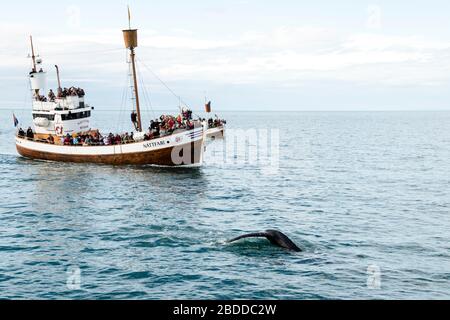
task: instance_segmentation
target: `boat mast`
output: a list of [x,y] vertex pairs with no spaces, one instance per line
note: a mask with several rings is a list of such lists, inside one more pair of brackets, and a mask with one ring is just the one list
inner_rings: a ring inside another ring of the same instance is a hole
[[33,68],[32,70],[35,74],[37,71],[36,58],[34,49],[33,40],[32,36],[30,36],[31,47],[32,51],[32,54]]
[[138,45],[137,36],[137,29],[131,29],[131,14],[129,8],[128,9],[129,30],[123,30],[124,39],[126,48],[130,50],[130,56],[132,65],[132,69],[134,85],[134,90],[136,103],[137,121],[137,131],[142,132],[142,125],[140,107],[140,102],[139,98],[138,85],[136,69],[135,55],[135,49]]
[[[32,54],[32,60],[33,64],[32,73],[36,74],[37,72],[37,65],[36,58],[35,54],[33,40],[33,38],[30,34],[30,39]],[[39,89],[35,89],[34,91],[36,96],[39,96]]]

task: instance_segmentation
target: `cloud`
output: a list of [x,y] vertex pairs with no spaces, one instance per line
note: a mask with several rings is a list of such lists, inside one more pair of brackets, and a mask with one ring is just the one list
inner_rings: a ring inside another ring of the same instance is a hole
[[[404,85],[438,84],[448,78],[446,70],[450,67],[449,52],[450,44],[445,42],[431,41],[419,36],[393,36],[376,33],[354,34],[339,34],[318,28],[293,28],[283,27],[266,34],[262,33],[247,33],[242,36],[235,47],[230,47],[223,53],[219,52],[212,55],[208,52],[201,54],[202,59],[188,59],[181,62],[179,58],[159,68],[159,72],[165,77],[178,80],[199,79],[229,83],[261,83],[291,81],[307,81],[307,79],[323,79],[354,82],[367,84]],[[432,82],[433,77],[441,80]]]
[[[339,32],[334,29],[312,26],[280,26],[264,32],[246,31],[239,35],[216,38],[203,37],[189,30],[179,29],[162,33],[154,30],[140,31],[139,58],[148,64],[167,81],[191,80],[227,84],[259,84],[292,82],[291,86],[310,80],[322,79],[369,84],[400,85],[435,85],[447,82],[450,65],[450,42],[434,40],[418,35],[398,36],[380,32],[366,33]],[[43,37],[36,37],[37,46],[48,65],[59,64],[71,79],[88,79],[113,83],[122,83],[122,77],[127,71],[121,31],[111,29],[79,30],[75,33],[61,33],[55,30]],[[1,50],[0,68],[27,67],[26,55],[29,51],[26,35],[27,26],[0,24],[1,41],[12,44],[11,50]]]
[[347,39],[347,40],[343,45],[344,48],[351,50],[360,50],[365,51],[369,50],[373,51],[392,50],[394,49],[399,50],[420,51],[429,50],[445,50],[450,49],[450,41],[447,42],[443,41],[431,41],[422,36],[396,36],[377,33],[364,33],[351,35]]

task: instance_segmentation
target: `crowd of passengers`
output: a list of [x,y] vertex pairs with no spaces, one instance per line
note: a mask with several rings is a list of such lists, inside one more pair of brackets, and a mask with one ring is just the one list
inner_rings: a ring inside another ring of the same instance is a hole
[[216,119],[211,118],[209,119],[208,120],[208,128],[215,128],[220,127],[226,124],[226,120],[219,119],[217,115],[216,114]]
[[78,135],[76,134],[72,135],[68,134],[65,136],[61,137],[61,144],[68,146],[83,146],[106,145],[117,145],[130,143],[134,142],[133,133],[129,134],[130,133],[120,134],[122,135],[117,134],[115,135],[111,133],[107,136],[103,136],[97,131],[92,133],[86,134],[82,134]]
[[18,135],[18,136],[22,138],[27,137],[29,139],[34,139],[34,133],[31,127],[29,127],[26,132],[21,128],[19,128]]
[[65,98],[70,96],[72,97],[76,97],[83,98],[85,95],[85,90],[81,88],[72,87],[70,88],[63,88],[65,89],[59,88],[56,95],[51,88],[50,90],[47,97],[46,97],[42,95],[35,94],[34,96],[35,100],[42,102],[55,102],[56,99],[60,99]]
[[[192,118],[192,111],[186,110],[176,117],[169,115],[163,115],[158,119],[151,121],[148,129],[144,136],[144,141],[146,141],[172,134],[176,130],[192,130],[195,126],[195,122]],[[108,135],[102,136],[99,131],[95,131],[85,134],[70,134],[60,137],[60,144],[68,146],[84,146],[107,145],[117,145],[135,142],[134,134],[132,133],[117,134],[109,133]],[[30,126],[26,133],[21,127],[18,132],[18,136],[23,138],[25,137],[31,140],[34,140],[34,133]],[[131,116],[133,124],[137,127],[137,115],[133,112]],[[50,135],[45,142],[51,144],[55,143],[54,137]]]
[[[151,120],[150,125],[146,134],[147,138],[150,139],[156,136],[160,136],[162,131],[165,134],[169,134],[173,133],[176,129],[185,129],[189,130],[194,128],[194,124],[191,110],[184,110],[177,117],[169,115],[161,115],[159,119]],[[138,128],[138,117],[136,113],[132,112],[131,116],[131,120],[136,129]]]

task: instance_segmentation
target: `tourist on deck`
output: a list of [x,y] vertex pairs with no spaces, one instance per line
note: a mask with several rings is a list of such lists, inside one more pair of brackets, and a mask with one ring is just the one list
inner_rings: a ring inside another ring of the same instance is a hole
[[134,110],[131,114],[131,120],[136,130],[138,130],[138,125],[137,114]]
[[148,141],[153,139],[154,138],[154,134],[152,133],[148,133],[144,135],[144,141]]
[[190,130],[194,129],[194,124],[189,120],[187,120],[186,123],[187,130]]
[[34,133],[32,129],[31,128],[30,126],[27,131],[27,138],[32,140],[33,138],[34,140]]
[[174,129],[175,123],[175,121],[173,117],[170,117],[167,124],[168,126],[168,128],[169,132],[173,132],[175,128]]
[[91,142],[90,136],[87,136],[84,140],[84,141],[83,145],[86,146],[87,146],[91,145],[92,141]]
[[106,136],[106,140],[104,140],[106,146],[107,145],[113,145],[114,143],[114,137],[112,133],[110,133]]
[[21,138],[25,137],[25,133],[23,129],[21,128],[19,128],[18,135],[18,137],[22,137]]
[[115,144],[118,145],[122,144],[122,139],[120,135],[118,134],[116,134],[115,139]]
[[192,120],[192,111],[189,109],[185,109],[187,110],[183,110],[182,115],[184,120]]
[[75,88],[74,87],[70,87],[68,91],[68,95],[71,96],[77,96],[77,92]]
[[72,144],[72,140],[70,135],[68,133],[64,139],[64,145],[68,146]]
[[177,119],[176,120],[178,127],[181,128],[183,123],[183,119],[181,115],[178,115]]
[[103,138],[100,133],[96,132],[98,133],[95,133],[92,137],[92,144],[95,145],[102,145],[103,143]]
[[153,136],[159,135],[160,125],[160,123],[158,119],[154,120],[151,120],[149,130],[149,132],[153,134]]
[[50,134],[47,140],[49,144],[54,144],[55,141],[54,140],[53,136],[51,135]]
[[78,97],[82,98],[83,97],[85,96],[85,93],[83,89],[81,88],[77,88],[76,90]]
[[159,137],[161,132],[161,124],[158,120],[156,123],[155,121],[155,130],[154,135],[155,137]]
[[48,96],[48,100],[49,98],[50,102],[54,102],[56,98],[56,97],[52,89],[50,89]]
[[123,139],[123,143],[124,143],[126,144],[131,142],[130,136],[128,132],[126,133],[125,134]]
[[38,101],[43,102],[47,102],[47,98],[45,96],[39,95],[35,95],[35,99]]
[[159,128],[165,130],[166,128],[166,120],[165,116],[161,116],[159,126]]

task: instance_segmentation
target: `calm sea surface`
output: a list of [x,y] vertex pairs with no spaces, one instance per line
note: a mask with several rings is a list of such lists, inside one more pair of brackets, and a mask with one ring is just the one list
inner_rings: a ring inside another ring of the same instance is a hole
[[[274,128],[280,130],[280,169],[276,175],[265,175],[255,166],[229,164],[221,165],[207,160],[202,169],[172,169],[149,167],[118,167],[40,162],[23,159],[16,154],[13,138],[12,111],[0,110],[0,298],[71,299],[391,299],[450,298],[450,112],[339,113],[225,113],[230,128]],[[306,251],[295,255],[271,246],[265,239],[243,241],[229,246],[224,240],[249,232],[265,230],[269,228],[281,229]],[[120,112],[94,112],[97,126],[117,131]],[[20,111],[15,113],[23,123],[30,121],[29,111]]]

